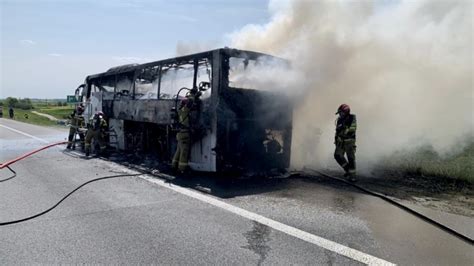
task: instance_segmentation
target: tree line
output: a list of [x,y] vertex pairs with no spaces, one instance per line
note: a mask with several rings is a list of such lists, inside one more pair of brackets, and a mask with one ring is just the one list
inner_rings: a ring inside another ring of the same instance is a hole
[[12,97],[7,97],[6,99],[0,102],[1,105],[9,108],[10,107],[17,108],[25,110],[33,109],[33,105],[30,99],[28,98],[19,99]]
[[[6,99],[0,100],[0,106],[4,106],[8,108],[10,107],[15,108],[26,110],[34,109],[34,106],[30,98],[23,98],[7,97]],[[53,105],[62,106],[67,106],[67,103],[62,101],[58,101],[56,102],[51,102],[46,105],[51,105],[51,103],[53,103]]]

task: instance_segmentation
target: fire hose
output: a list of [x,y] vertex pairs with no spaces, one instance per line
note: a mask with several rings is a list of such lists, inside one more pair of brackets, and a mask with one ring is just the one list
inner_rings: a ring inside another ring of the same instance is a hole
[[[98,181],[103,180],[121,177],[126,177],[144,175],[141,173],[139,174],[123,174],[107,176],[96,178],[88,181],[80,185],[70,192],[51,207],[41,212],[31,216],[24,218],[16,220],[5,222],[0,222],[0,226],[10,225],[27,221],[36,218],[45,214],[56,208],[60,204],[67,198],[75,192],[90,183]],[[2,182],[12,179],[16,176],[16,172],[10,168],[10,165],[15,163],[36,153],[49,148],[59,145],[67,143],[66,141],[59,142],[53,143],[38,149],[32,151],[14,159],[1,164],[0,165],[0,169],[7,168],[15,174],[7,179],[0,180]]]
[[59,142],[53,143],[38,149],[32,151],[16,158],[1,164],[0,165],[0,170],[4,168],[8,168],[13,174],[13,176],[0,180],[0,182],[4,182],[13,178],[16,177],[16,172],[12,169],[9,166],[14,163],[32,155],[43,150],[59,145],[67,143],[67,141],[63,141]]
[[341,178],[324,173],[324,172],[308,168],[303,169],[317,174],[324,177],[333,179],[351,186],[356,188],[361,191],[368,194],[379,198],[407,212],[423,220],[424,221],[433,225],[448,233],[453,235],[466,242],[474,246],[474,240],[468,236],[465,235],[424,215],[388,197],[384,195],[370,190],[360,186],[354,183]]
[[65,144],[68,142],[66,141],[63,141],[59,142],[53,143],[38,149],[36,149],[30,152],[11,160],[4,163],[0,164],[0,169],[7,167],[12,164],[23,159],[32,155],[43,150],[50,148],[54,146]]
[[[341,178],[330,175],[320,171],[308,168],[303,169],[346,184],[356,188],[370,195],[380,198],[385,201],[400,208],[405,211],[437,227],[450,234],[451,234],[468,243],[474,246],[474,240],[471,238],[458,232],[453,229],[438,222],[388,197],[376,192],[367,189]],[[43,215],[49,212],[55,208],[67,198],[75,192],[86,185],[97,181],[121,177],[129,177],[138,176],[152,173],[148,171],[139,171],[142,173],[136,174],[123,174],[106,176],[93,179],[86,182],[80,185],[70,192],[51,207],[37,214],[24,218],[6,222],[0,222],[0,226],[3,226],[18,223],[30,220]],[[0,180],[2,182],[9,180],[16,176],[16,172],[9,167],[12,164],[43,150],[59,145],[67,143],[68,142],[63,141],[48,145],[30,152],[12,160],[6,162],[0,165],[0,169],[7,168],[15,174],[13,176],[6,179]]]

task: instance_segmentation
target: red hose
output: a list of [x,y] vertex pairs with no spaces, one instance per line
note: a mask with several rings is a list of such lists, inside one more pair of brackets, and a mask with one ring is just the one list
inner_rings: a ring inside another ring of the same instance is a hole
[[53,143],[38,149],[34,150],[19,157],[11,160],[4,163],[0,164],[0,169],[2,169],[9,166],[10,165],[25,158],[30,156],[38,152],[52,147],[55,146],[68,143],[68,141],[63,141],[59,142]]

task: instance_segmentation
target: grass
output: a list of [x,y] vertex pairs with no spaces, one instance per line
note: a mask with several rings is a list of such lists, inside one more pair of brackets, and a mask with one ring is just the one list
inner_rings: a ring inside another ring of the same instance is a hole
[[[57,126],[57,123],[54,121],[52,121],[45,117],[35,114],[31,112],[33,110],[25,110],[14,108],[14,120],[32,124],[44,126]],[[9,119],[8,110],[7,110],[3,117]],[[27,115],[27,119],[25,115]]]
[[36,109],[36,111],[54,116],[55,117],[58,119],[67,119],[74,109],[72,107],[66,106],[62,106],[64,107],[54,107],[40,108]]
[[397,152],[390,156],[383,159],[380,167],[390,171],[395,171],[407,175],[425,176],[456,179],[465,180],[471,183],[474,183],[474,141],[471,141],[463,150],[455,154],[444,156],[439,155],[432,147],[424,147],[414,151],[408,152]]
[[[32,113],[34,111],[51,115],[58,119],[63,120],[67,119],[72,112],[74,108],[73,106],[60,106],[40,104],[34,104],[34,109],[29,110],[25,110],[17,108],[14,108],[15,115],[14,120],[37,125],[48,126],[58,126],[57,122],[49,120],[48,118]],[[4,112],[3,117],[5,118],[9,118],[8,112],[8,108],[4,108]],[[25,114],[27,114],[28,118],[25,117]]]

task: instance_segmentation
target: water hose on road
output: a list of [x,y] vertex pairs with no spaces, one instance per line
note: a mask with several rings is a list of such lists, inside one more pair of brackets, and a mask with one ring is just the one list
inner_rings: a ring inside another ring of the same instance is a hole
[[308,168],[304,168],[304,169],[322,176],[333,179],[351,186],[356,188],[368,194],[379,198],[391,204],[396,206],[413,215],[439,228],[448,233],[453,235],[466,242],[474,246],[474,240],[467,236],[458,232],[453,229],[434,220],[396,201],[382,194],[369,190],[354,183],[338,177],[330,175],[320,171]]
[[13,179],[17,175],[15,171],[14,170],[10,168],[10,165],[15,163],[16,162],[28,157],[36,153],[49,148],[59,145],[67,143],[67,141],[63,141],[59,142],[53,143],[38,149],[32,151],[16,158],[1,164],[0,165],[0,170],[4,168],[8,168],[13,174],[13,175],[7,178],[0,180],[0,183],[3,182]]
[[128,174],[114,175],[97,178],[90,180],[80,185],[70,192],[55,204],[51,207],[46,210],[34,215],[24,218],[16,220],[5,222],[0,222],[0,226],[10,225],[13,224],[27,221],[36,218],[45,214],[49,212],[55,208],[62,202],[76,191],[90,183],[98,181],[103,180],[121,177],[127,177],[143,175],[143,174],[139,173],[141,174]]
[[[121,177],[126,177],[144,175],[140,173],[141,174],[123,174],[107,176],[102,177],[93,179],[86,182],[80,185],[70,192],[55,204],[51,207],[37,214],[24,218],[16,220],[5,222],[0,222],[0,226],[10,225],[12,224],[24,222],[38,217],[43,215],[49,212],[55,208],[68,197],[81,188],[90,183],[102,180]],[[6,179],[0,180],[2,182],[9,180],[15,177],[17,173],[9,166],[36,153],[43,150],[59,145],[69,143],[66,141],[62,141],[60,142],[56,142],[30,152],[11,160],[4,163],[0,164],[0,169],[7,168],[11,171],[14,175]]]
[[15,171],[8,166],[6,166],[13,174],[13,175],[7,178],[0,180],[0,183],[3,182],[7,181],[14,178],[17,175]]
[[4,163],[0,164],[0,169],[7,167],[12,164],[23,159],[32,155],[43,150],[59,145],[65,144],[69,142],[66,141],[63,141],[59,142],[53,143],[38,149],[36,149],[30,152],[11,160]]

